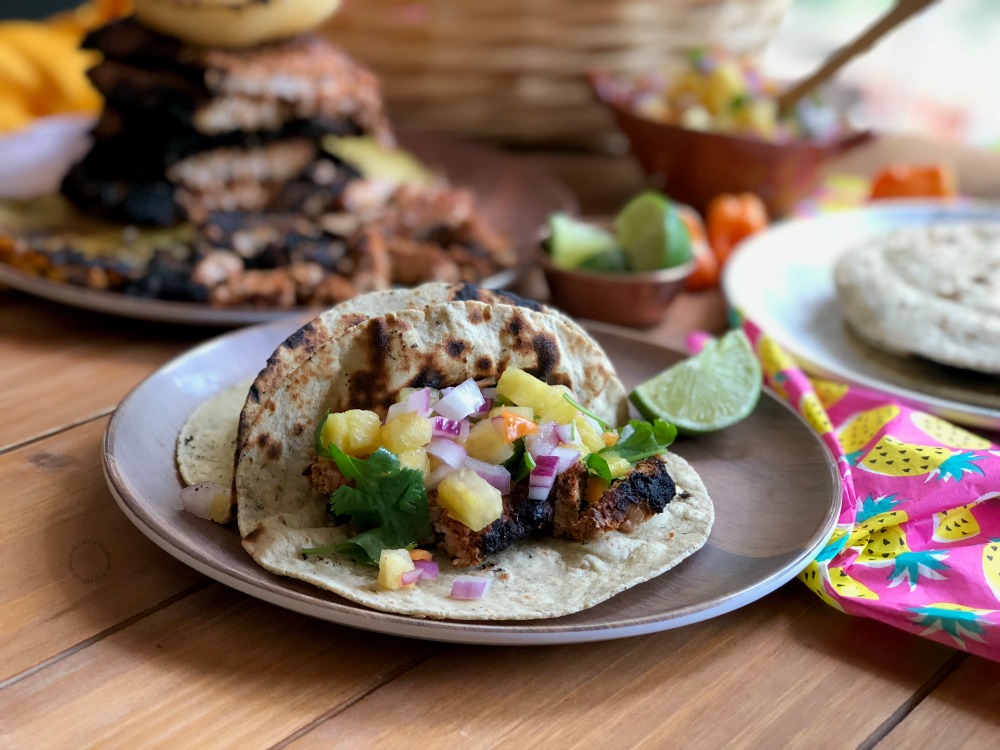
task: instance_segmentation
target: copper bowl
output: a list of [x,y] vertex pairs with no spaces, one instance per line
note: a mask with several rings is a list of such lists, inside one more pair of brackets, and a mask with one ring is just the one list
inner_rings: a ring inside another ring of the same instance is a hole
[[639,328],[649,327],[660,323],[673,299],[683,290],[685,281],[695,268],[695,261],[667,269],[647,272],[615,271],[600,271],[560,268],[553,264],[549,256],[543,250],[539,252],[540,261],[550,293],[552,304],[574,318],[585,318],[620,325]]
[[773,141],[725,133],[690,129],[636,115],[628,107],[620,85],[607,73],[592,73],[589,79],[596,97],[611,110],[620,129],[628,139],[632,151],[654,186],[679,202],[689,204],[704,214],[711,199],[722,193],[754,192],[763,200],[772,218],[785,216],[816,187],[821,177],[823,167],[829,160],[875,137],[871,130],[850,131],[839,137],[823,141],[797,140]]

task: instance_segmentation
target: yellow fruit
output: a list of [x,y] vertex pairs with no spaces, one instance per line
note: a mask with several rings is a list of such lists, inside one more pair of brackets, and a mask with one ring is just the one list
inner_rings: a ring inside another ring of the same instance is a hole
[[878,434],[880,430],[900,413],[899,407],[895,405],[888,405],[861,412],[854,417],[838,432],[838,438],[845,453],[853,453],[862,449]]
[[920,412],[914,412],[911,416],[912,423],[931,437],[944,445],[954,448],[961,448],[973,450],[984,450],[989,449],[991,445],[990,441],[935,416]]
[[381,421],[376,413],[364,410],[350,410],[345,412],[329,414],[324,423],[321,433],[321,439],[324,445],[335,445],[346,454],[352,456],[368,455],[376,450],[379,444]]
[[824,572],[819,563],[813,561],[798,575],[799,579],[822,600],[839,611],[843,611],[842,607],[827,591],[825,585],[825,577]]
[[430,420],[414,412],[406,412],[388,420],[382,428],[380,439],[382,446],[398,456],[402,454],[425,446],[430,443],[432,436],[432,428]]
[[513,456],[514,450],[512,444],[506,442],[502,433],[495,428],[491,420],[487,419],[473,425],[466,439],[465,446],[468,455],[474,458],[494,464],[500,464]]
[[589,452],[597,452],[601,450],[606,446],[602,436],[602,431],[594,427],[592,423],[579,415],[575,420],[576,426],[580,441],[585,446]]
[[971,510],[974,505],[970,503],[939,513],[933,514],[937,525],[931,539],[940,542],[949,542],[972,538],[978,535],[982,531]]
[[576,417],[580,410],[570,402],[563,395],[574,396],[568,387],[561,385],[550,386],[550,394],[549,399],[540,413],[540,422],[553,421],[562,424],[568,424]]
[[631,469],[631,464],[625,459],[612,450],[602,455],[608,465],[612,478],[619,478],[629,473]]
[[446,476],[437,489],[437,503],[453,518],[474,531],[480,531],[501,516],[503,508],[501,492],[471,469],[462,469]]
[[856,580],[852,578],[846,573],[842,567],[829,568],[830,582],[836,592],[842,596],[850,598],[855,598],[873,600],[878,600],[878,595]]
[[416,568],[407,549],[395,549],[393,550],[382,550],[380,554],[379,565],[378,584],[380,588],[388,590],[395,590],[403,588],[402,578],[403,574]]
[[425,476],[430,472],[430,463],[428,455],[425,449],[421,448],[414,449],[401,452],[398,456],[399,461],[402,467],[414,469],[421,471]]
[[800,401],[799,408],[807,421],[817,433],[821,435],[834,430],[833,426],[826,412],[820,403],[818,397],[813,393],[804,393]]
[[992,539],[984,548],[982,563],[985,579],[991,590],[995,598],[1000,602],[1000,539]]
[[704,103],[712,114],[717,116],[727,114],[734,99],[746,94],[746,86],[741,69],[735,62],[725,61],[716,66],[709,76],[704,92]]
[[845,384],[828,381],[820,379],[812,379],[812,383],[817,396],[824,408],[828,409],[838,402],[848,392],[848,386]]
[[542,381],[517,367],[511,367],[504,371],[497,384],[497,393],[516,405],[529,407],[537,412],[542,412],[549,403],[552,397],[552,390],[550,386]]

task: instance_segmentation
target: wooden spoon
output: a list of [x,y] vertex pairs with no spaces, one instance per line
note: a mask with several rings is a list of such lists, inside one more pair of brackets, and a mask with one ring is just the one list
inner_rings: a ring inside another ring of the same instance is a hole
[[883,36],[909,18],[937,0],[898,0],[895,6],[856,38],[838,49],[821,67],[804,79],[783,92],[777,99],[779,116],[784,116],[790,113],[797,103],[857,55],[868,50]]

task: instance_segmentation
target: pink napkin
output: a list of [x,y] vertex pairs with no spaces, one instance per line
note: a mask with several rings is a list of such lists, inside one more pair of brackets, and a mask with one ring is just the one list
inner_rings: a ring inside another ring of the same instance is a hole
[[842,478],[843,492],[838,523],[826,546],[798,577],[826,603],[848,614],[870,617],[905,630],[1000,662],[1000,445],[934,416],[893,402],[887,395],[852,386],[807,377],[777,344],[751,322],[742,324],[761,361],[767,384],[785,399],[812,425],[835,459]]

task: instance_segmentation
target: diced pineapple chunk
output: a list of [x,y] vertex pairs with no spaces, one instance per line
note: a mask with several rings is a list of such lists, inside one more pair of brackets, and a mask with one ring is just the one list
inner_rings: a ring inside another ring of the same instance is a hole
[[527,420],[534,421],[534,411],[530,407],[508,406],[499,406],[491,409],[488,415],[490,419],[497,416],[502,416],[505,411],[512,414],[519,416]]
[[631,465],[628,460],[622,457],[614,451],[610,451],[601,454],[607,463],[612,477],[617,478],[624,476],[631,470]]
[[401,452],[397,456],[402,467],[414,469],[421,471],[426,476],[430,471],[430,463],[428,455],[425,449],[421,448],[414,449]]
[[[388,590],[396,590],[404,587],[402,580],[403,574],[416,568],[407,549],[384,549],[380,552],[378,582],[379,587]],[[406,584],[410,587],[415,584]]]
[[582,444],[591,452],[596,452],[606,447],[600,431],[589,421],[582,416],[578,416],[574,421]]
[[563,385],[550,386],[550,398],[541,411],[540,421],[554,421],[561,424],[568,424],[576,417],[580,410],[563,396],[568,395],[574,397],[569,388]]
[[517,406],[529,407],[536,412],[542,412],[551,399],[551,386],[517,367],[510,367],[505,370],[497,384],[497,393],[510,401]]
[[450,516],[474,531],[480,531],[502,515],[502,496],[500,491],[470,469],[465,468],[446,476],[438,487],[437,494],[437,502]]
[[494,464],[501,464],[512,456],[514,451],[512,445],[506,442],[501,432],[492,424],[492,420],[486,419],[472,426],[466,439],[465,446],[468,455],[474,458]]
[[378,448],[381,422],[377,414],[371,411],[355,409],[343,412],[329,414],[324,422],[321,434],[321,440],[324,445],[335,445],[346,454],[352,456],[368,455]]
[[382,428],[380,437],[382,446],[398,456],[408,451],[423,447],[430,443],[432,435],[432,428],[430,420],[414,412],[407,412],[388,420]]

